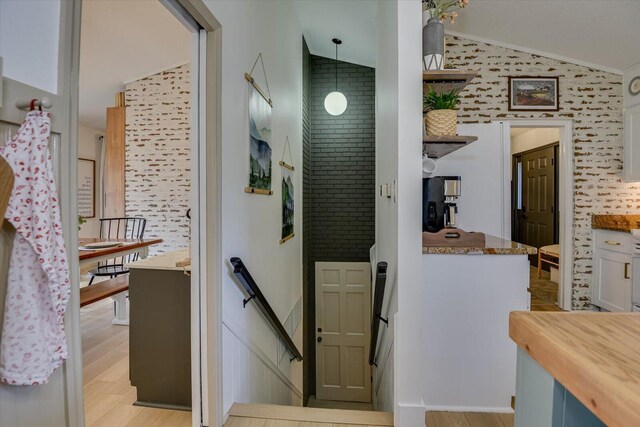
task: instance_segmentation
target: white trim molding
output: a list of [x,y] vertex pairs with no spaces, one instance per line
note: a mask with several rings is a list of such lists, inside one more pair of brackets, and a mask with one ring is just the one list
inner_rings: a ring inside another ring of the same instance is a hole
[[[573,120],[546,119],[508,119],[496,121],[506,124],[504,131],[508,133],[510,128],[515,127],[540,128],[560,128],[559,166],[559,219],[560,227],[559,231],[560,249],[560,277],[558,301],[559,307],[567,311],[572,311],[573,275],[574,241],[573,221],[574,211],[573,153]],[[511,156],[509,148],[509,153],[505,158],[507,163],[505,166],[508,171],[510,167]],[[510,228],[511,219],[507,217]]]
[[445,35],[467,39],[487,44],[514,50],[553,59],[573,64],[582,66],[601,71],[607,72],[618,75],[623,75],[623,71],[618,69],[575,59],[552,53],[509,43],[497,40],[482,37],[460,32],[449,30],[445,30]]

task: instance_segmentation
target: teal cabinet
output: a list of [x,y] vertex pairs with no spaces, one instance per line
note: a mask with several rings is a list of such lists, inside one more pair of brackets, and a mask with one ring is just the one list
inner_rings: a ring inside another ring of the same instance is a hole
[[522,349],[518,346],[516,384],[515,427],[600,427],[606,425],[601,421],[586,407],[537,363]]

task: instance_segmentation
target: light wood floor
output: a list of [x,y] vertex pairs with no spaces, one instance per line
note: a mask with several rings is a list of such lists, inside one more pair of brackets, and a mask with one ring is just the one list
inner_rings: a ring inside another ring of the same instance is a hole
[[143,427],[154,426],[186,427],[191,426],[191,412],[166,410],[142,407],[132,405],[136,398],[136,392],[129,382],[129,326],[112,326],[113,308],[111,299],[106,299],[81,309],[81,317],[85,410],[85,421],[87,426],[114,427],[137,426]]
[[427,427],[514,427],[514,414],[490,413],[466,413],[444,412],[426,412],[426,423]]
[[350,402],[337,401],[327,400],[318,400],[314,395],[310,396],[306,406],[313,408],[338,409],[358,410],[365,411],[372,411],[373,407],[372,403]]
[[374,427],[393,426],[393,414],[384,412],[317,408],[256,404],[241,404],[235,403],[229,412],[230,416],[224,427]]
[[546,271],[542,271],[542,277],[538,280],[536,267],[530,267],[530,284],[529,291],[531,294],[531,311],[564,311],[557,306],[558,296],[558,285],[550,280],[550,273]]

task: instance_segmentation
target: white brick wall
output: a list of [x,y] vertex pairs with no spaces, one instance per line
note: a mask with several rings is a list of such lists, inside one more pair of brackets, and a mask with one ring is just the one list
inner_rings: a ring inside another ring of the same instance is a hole
[[[622,76],[514,50],[455,37],[447,37],[447,63],[458,68],[475,70],[480,74],[463,93],[459,120],[463,123],[483,123],[506,118],[545,118],[570,119],[574,121],[573,153],[574,157],[574,253],[573,264],[574,276],[572,305],[574,309],[589,309],[592,264],[591,241],[591,213],[636,214],[640,208],[640,185],[622,183],[622,103],[623,99]],[[560,111],[551,113],[521,112],[509,112],[507,101],[508,75],[559,75]]]
[[189,66],[188,64],[127,84],[125,88],[126,114],[125,206],[126,216],[142,216],[147,218],[146,238],[163,238],[163,243],[151,247],[151,255],[162,253],[175,249],[187,247],[189,235],[189,223],[185,215],[190,203],[190,154],[189,143],[190,121],[190,91]]

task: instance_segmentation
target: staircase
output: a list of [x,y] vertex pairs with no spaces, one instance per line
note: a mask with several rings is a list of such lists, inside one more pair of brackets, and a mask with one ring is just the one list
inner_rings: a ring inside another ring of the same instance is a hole
[[229,411],[229,418],[223,427],[332,427],[338,427],[342,425],[372,427],[382,427],[393,426],[393,414],[385,412],[329,409],[260,404],[245,404],[235,403]]

